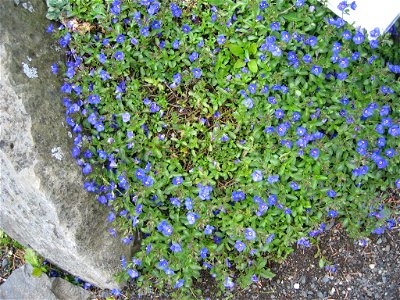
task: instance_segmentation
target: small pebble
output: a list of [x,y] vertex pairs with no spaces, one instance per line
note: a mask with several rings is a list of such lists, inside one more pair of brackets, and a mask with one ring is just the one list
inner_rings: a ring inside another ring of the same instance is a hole
[[369,268],[373,270],[375,268],[375,264],[369,264]]
[[330,295],[333,295],[335,292],[336,290],[333,286],[330,292]]
[[296,289],[296,290],[300,288],[300,287],[299,283],[295,283],[294,285],[294,289]]
[[2,269],[4,269],[8,266],[9,262],[8,262],[7,258],[4,258],[2,261],[2,265],[1,263]]

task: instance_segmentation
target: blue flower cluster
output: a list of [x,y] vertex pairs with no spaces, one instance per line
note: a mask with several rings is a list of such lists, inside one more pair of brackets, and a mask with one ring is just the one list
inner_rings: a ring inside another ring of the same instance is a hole
[[[400,66],[384,61],[381,49],[383,39],[379,29],[372,30],[369,36],[361,29],[354,30],[341,18],[329,15],[318,17],[314,10],[323,10],[317,3],[298,0],[281,4],[292,13],[281,15],[280,6],[268,1],[259,1],[252,12],[240,12],[240,5],[227,0],[226,6],[214,6],[200,0],[199,9],[188,4],[147,0],[128,2],[113,0],[104,7],[108,17],[88,35],[77,32],[69,25],[59,27],[59,45],[69,50],[65,68],[53,63],[51,73],[58,74],[63,68],[65,80],[61,88],[66,113],[65,120],[74,135],[71,153],[86,176],[84,189],[97,194],[97,201],[111,209],[107,219],[110,224],[123,227],[122,243],[132,244],[137,228],[143,233],[143,247],[132,260],[122,260],[125,277],[152,283],[156,273],[158,282],[170,284],[175,289],[188,287],[200,268],[210,270],[212,277],[222,278],[225,288],[234,288],[234,274],[221,269],[261,264],[259,258],[267,253],[276,258],[289,252],[288,238],[300,248],[310,247],[312,239],[326,230],[325,221],[338,222],[344,218],[352,219],[348,198],[363,199],[362,208],[373,196],[369,184],[378,189],[400,189],[398,173],[399,143],[398,77]],[[366,214],[367,221],[359,219],[360,227],[376,219],[380,222],[371,232],[381,234],[398,222],[376,209]],[[356,2],[342,1],[337,8],[343,12],[356,9]],[[318,29],[298,21],[307,16],[315,18]],[[261,273],[250,272],[251,282],[258,282]],[[110,235],[117,237],[117,228],[109,228]]]

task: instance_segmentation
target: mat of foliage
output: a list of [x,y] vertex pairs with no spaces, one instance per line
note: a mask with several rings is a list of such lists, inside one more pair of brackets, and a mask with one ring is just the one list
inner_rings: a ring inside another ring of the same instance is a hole
[[[351,27],[316,1],[240,1],[222,0],[177,2],[145,0],[135,1],[70,0],[71,9],[58,32],[60,46],[66,48],[69,59],[64,70],[65,82],[61,89],[65,94],[66,120],[75,135],[72,153],[86,176],[85,189],[98,194],[97,200],[110,208],[110,234],[122,233],[124,243],[134,243],[137,230],[142,234],[140,250],[131,258],[122,258],[124,280],[133,280],[145,290],[147,286],[171,286],[178,291],[189,288],[202,269],[209,271],[222,288],[231,288],[236,284],[243,286],[274,275],[266,266],[267,261],[282,261],[293,249],[293,244],[307,248],[326,227],[326,221],[340,221],[353,238],[373,233],[380,234],[394,226],[396,209],[383,203],[386,191],[400,188],[399,165],[399,72],[399,54],[388,35],[381,36],[378,28],[370,33]],[[343,1],[340,7],[347,14],[356,9],[356,3]],[[58,72],[59,66],[52,65],[53,73]]]

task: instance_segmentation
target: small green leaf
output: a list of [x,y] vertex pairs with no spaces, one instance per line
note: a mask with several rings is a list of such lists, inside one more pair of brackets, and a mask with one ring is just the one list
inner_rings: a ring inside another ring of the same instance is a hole
[[284,14],[283,16],[286,20],[296,22],[296,21],[300,21],[301,20],[298,16],[300,15],[297,13],[287,13],[289,14]]
[[244,50],[239,46],[234,44],[230,44],[228,47],[232,54],[236,55],[234,56],[242,57],[244,53]]
[[42,272],[41,268],[35,267],[32,272],[32,275],[36,277],[39,277],[42,273]]
[[244,61],[239,59],[239,61],[238,59],[234,65],[234,68],[241,68],[245,66],[246,64]]
[[32,265],[33,267],[37,267],[39,265],[39,261],[36,253],[31,249],[26,249],[24,257],[25,261]]
[[254,73],[257,73],[258,69],[257,62],[254,60],[252,60],[248,62],[248,66],[250,71]]
[[252,43],[252,45],[251,43],[248,52],[249,50],[249,54],[254,55],[256,55],[257,51],[257,45],[256,43]]
[[322,268],[324,267],[325,263],[324,259],[322,257],[319,261],[319,267]]

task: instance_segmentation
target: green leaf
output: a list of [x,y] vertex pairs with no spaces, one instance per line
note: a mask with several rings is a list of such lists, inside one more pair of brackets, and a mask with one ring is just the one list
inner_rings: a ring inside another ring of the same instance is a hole
[[252,60],[248,62],[248,66],[250,71],[254,73],[257,73],[258,69],[257,63],[256,60]]
[[36,277],[39,277],[42,273],[42,272],[41,268],[35,267],[32,272],[32,275]]
[[242,57],[244,53],[244,50],[239,46],[234,44],[230,44],[229,46],[228,44],[228,47],[232,54],[236,55],[234,56]]
[[243,60],[239,59],[239,61],[238,59],[234,65],[234,68],[241,68],[245,66],[246,64]]
[[301,18],[297,17],[300,15],[297,13],[287,13],[289,14],[284,14],[283,16],[286,20],[296,22],[301,20]]
[[248,52],[249,50],[249,54],[254,55],[256,55],[257,51],[257,47],[258,48],[256,43],[252,43],[252,45],[251,43]]
[[261,276],[266,279],[270,279],[276,276],[275,275],[270,269],[269,269],[265,269],[267,270],[262,270],[261,272]]
[[325,263],[324,259],[322,257],[319,261],[319,267],[322,268],[324,267]]
[[37,267],[39,266],[39,262],[37,254],[31,249],[29,248],[30,249],[26,249],[24,257],[25,261],[32,265],[33,267]]

